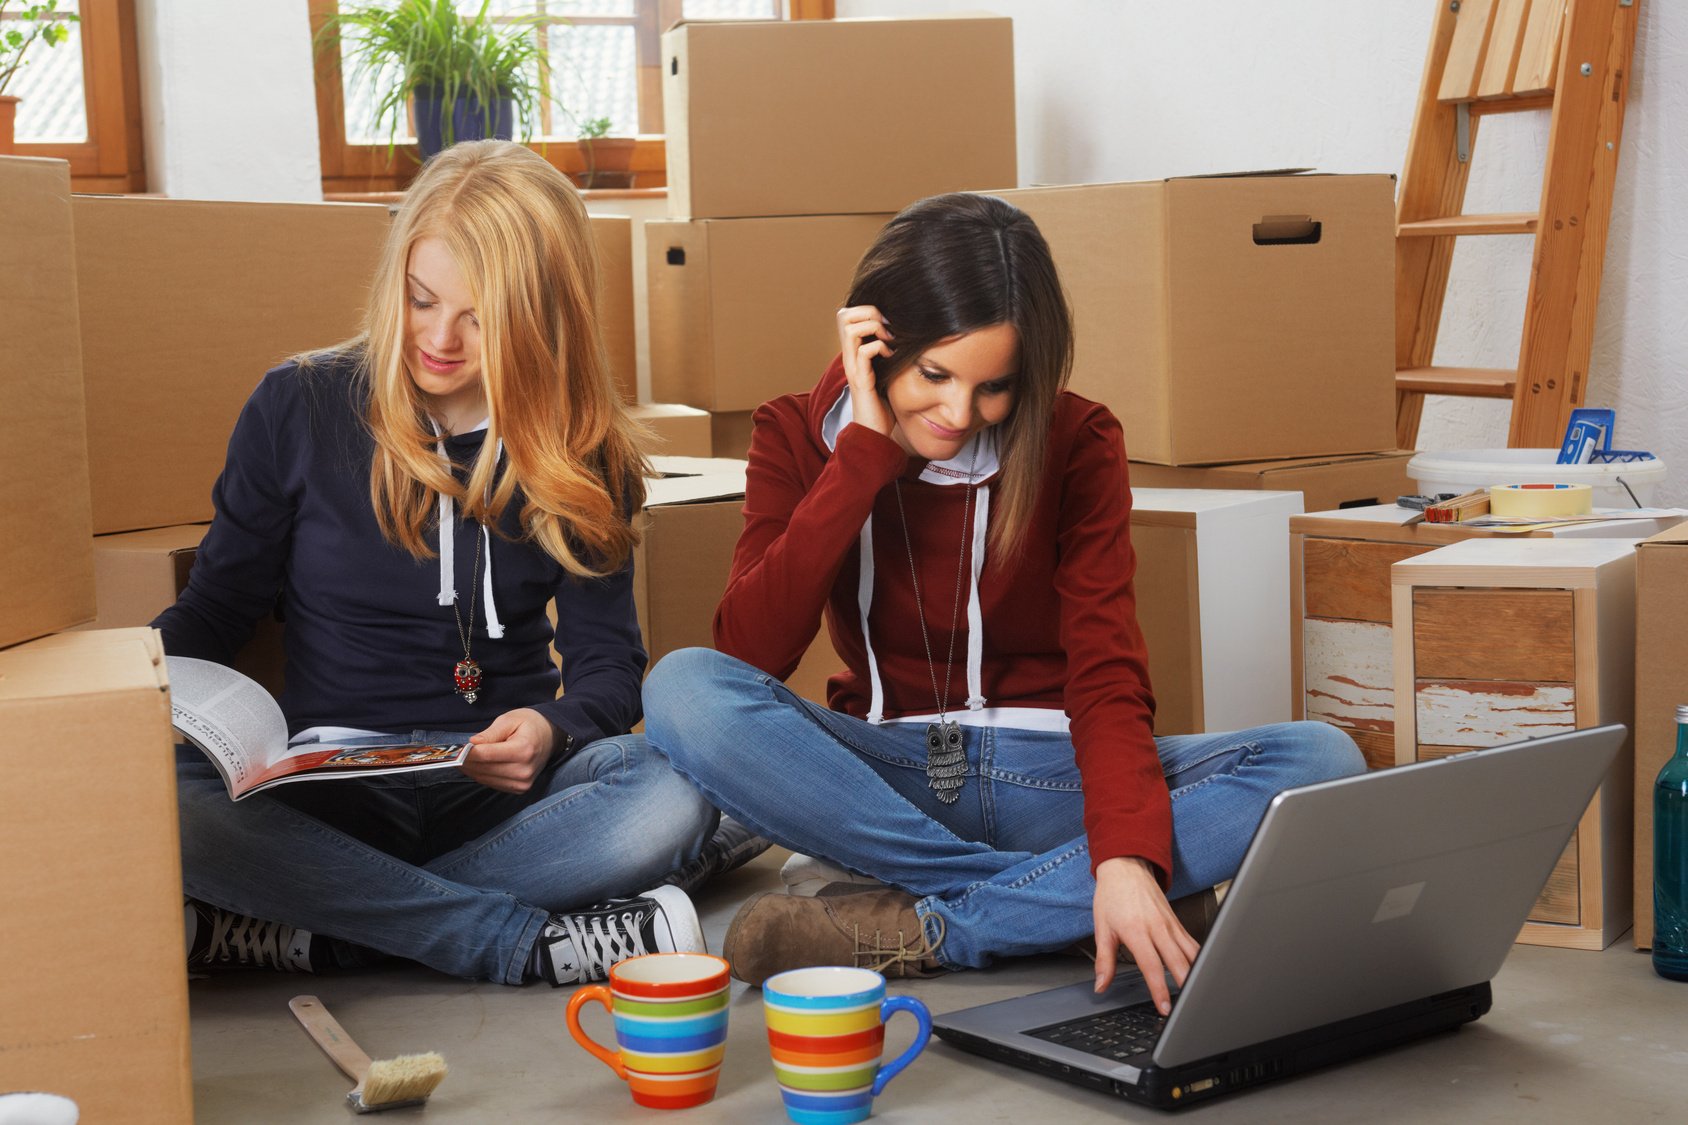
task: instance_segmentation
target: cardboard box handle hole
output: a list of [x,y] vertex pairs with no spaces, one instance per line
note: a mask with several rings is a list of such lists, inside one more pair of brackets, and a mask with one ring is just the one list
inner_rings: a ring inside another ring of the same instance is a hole
[[1253,225],[1253,240],[1256,245],[1306,245],[1319,243],[1322,231],[1322,223],[1304,215],[1269,215]]

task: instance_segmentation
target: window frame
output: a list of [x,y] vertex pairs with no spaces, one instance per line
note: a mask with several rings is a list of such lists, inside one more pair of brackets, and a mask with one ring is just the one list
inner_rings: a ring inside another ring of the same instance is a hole
[[[403,191],[420,167],[416,145],[397,145],[390,155],[386,144],[361,145],[347,142],[341,60],[337,49],[313,52],[323,189],[326,197]],[[679,20],[683,0],[656,0],[655,4],[636,5],[639,98],[641,132],[637,137],[631,168],[641,189],[666,187],[666,142],[661,130],[661,82],[660,29]],[[578,146],[566,140],[528,144],[564,173],[584,173],[585,160]],[[787,0],[788,19],[833,19],[836,0]],[[339,0],[308,0],[312,43],[338,8]],[[570,22],[625,24],[627,19],[580,17]]]
[[63,159],[69,163],[73,191],[101,193],[145,192],[146,182],[134,0],[81,0],[79,29],[81,34],[84,94],[88,136],[84,142],[14,142],[13,155]]

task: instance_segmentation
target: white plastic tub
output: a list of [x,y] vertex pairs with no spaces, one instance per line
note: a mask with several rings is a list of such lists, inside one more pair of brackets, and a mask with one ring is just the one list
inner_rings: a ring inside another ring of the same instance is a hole
[[[1593,489],[1593,503],[1596,508],[1627,508],[1652,506],[1655,486],[1665,478],[1666,466],[1660,459],[1629,463],[1556,465],[1557,449],[1523,449],[1503,448],[1419,453],[1408,462],[1407,471],[1414,478],[1421,494],[1462,493],[1499,484],[1557,483],[1590,485]],[[1618,478],[1635,494],[1633,499]]]

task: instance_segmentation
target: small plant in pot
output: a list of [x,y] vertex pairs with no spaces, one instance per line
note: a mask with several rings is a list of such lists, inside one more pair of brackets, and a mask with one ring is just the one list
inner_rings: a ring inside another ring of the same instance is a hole
[[15,117],[19,98],[4,91],[26,61],[24,57],[37,41],[51,49],[69,37],[69,23],[79,22],[78,14],[57,12],[58,0],[47,0],[24,4],[14,13],[7,12],[13,5],[6,0],[0,0],[0,155],[13,152]]
[[395,3],[371,3],[341,11],[326,24],[318,39],[321,49],[339,44],[343,66],[350,67],[354,83],[365,83],[375,98],[376,128],[386,127],[390,155],[409,108],[413,118],[423,160],[458,141],[491,137],[513,139],[517,121],[535,121],[549,62],[531,31],[541,20],[533,15],[495,22],[489,14],[491,0],[484,0],[473,15],[461,14],[453,0],[399,0]]
[[583,120],[579,125],[579,143],[585,162],[585,170],[580,176],[580,186],[584,188],[626,188],[632,186],[633,174],[630,169],[636,143],[635,137],[608,137],[613,122],[607,116]]

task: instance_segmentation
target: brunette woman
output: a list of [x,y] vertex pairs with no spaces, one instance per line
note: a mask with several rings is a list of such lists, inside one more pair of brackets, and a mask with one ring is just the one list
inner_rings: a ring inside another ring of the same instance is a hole
[[[1119,423],[1107,408],[1065,391],[1072,349],[1069,311],[1046,242],[1026,214],[994,197],[955,194],[921,201],[894,218],[860,263],[838,323],[842,352],[811,392],[775,399],[756,412],[742,536],[714,627],[718,651],[685,650],[662,660],[645,684],[646,732],[657,747],[721,809],[781,845],[890,885],[879,890],[839,885],[813,898],[770,893],[747,902],[732,923],[724,950],[740,978],[754,982],[797,965],[855,963],[907,974],[982,966],[997,957],[1061,949],[1094,935],[1098,989],[1109,981],[1121,946],[1137,961],[1163,1011],[1169,1000],[1161,969],[1181,982],[1198,947],[1169,904],[1231,877],[1269,800],[1283,788],[1361,771],[1364,762],[1350,739],[1324,723],[1277,724],[1240,732],[1156,738],[1145,647],[1135,614],[1126,453]],[[829,681],[829,709],[803,701],[783,686],[824,618],[846,668]]]

